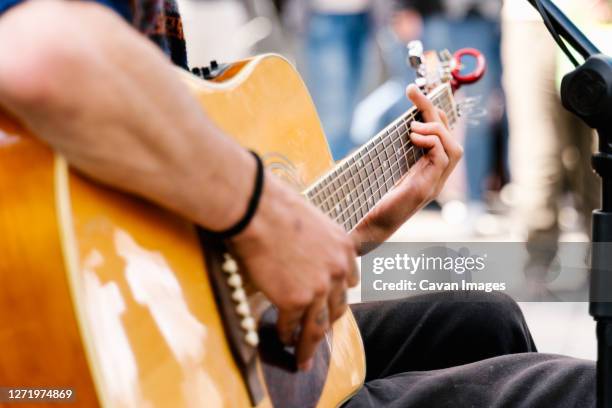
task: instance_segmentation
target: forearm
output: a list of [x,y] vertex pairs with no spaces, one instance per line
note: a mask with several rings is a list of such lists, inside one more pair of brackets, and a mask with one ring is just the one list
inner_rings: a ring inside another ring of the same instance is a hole
[[98,6],[82,3],[36,2],[19,6],[0,19],[0,54],[12,57],[0,59],[0,104],[37,135],[67,157],[72,164],[87,175],[112,186],[140,195],[182,214],[208,228],[219,231],[235,223],[245,210],[252,187],[255,166],[253,158],[214,126],[179,80],[174,68],[156,48],[112,13]]
[[[355,228],[351,233],[351,237],[357,246],[358,255],[362,256],[366,254],[388,240],[403,224],[407,222],[428,203],[424,198],[414,193],[415,189],[410,180],[405,180],[403,184],[395,187],[383,201],[380,202]],[[401,206],[396,204],[401,202]]]

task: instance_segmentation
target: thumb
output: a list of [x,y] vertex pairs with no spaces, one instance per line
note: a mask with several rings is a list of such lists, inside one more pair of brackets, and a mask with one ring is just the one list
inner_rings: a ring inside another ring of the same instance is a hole
[[425,120],[429,122],[438,120],[438,112],[433,104],[421,91],[416,85],[412,84],[407,87],[406,93],[408,98],[412,101],[419,111],[421,111]]

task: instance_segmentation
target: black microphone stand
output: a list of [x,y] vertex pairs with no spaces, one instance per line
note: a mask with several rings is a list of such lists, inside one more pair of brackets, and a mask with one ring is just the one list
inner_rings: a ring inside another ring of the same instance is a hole
[[[598,357],[597,364],[597,407],[602,408],[612,408],[612,251],[605,249],[606,245],[597,244],[612,242],[612,58],[602,54],[597,48],[567,17],[558,7],[549,0],[528,0],[540,13],[553,37],[572,61],[577,68],[563,78],[561,90],[562,101],[565,108],[579,117],[588,125],[597,131],[599,138],[599,152],[593,156],[592,165],[602,181],[602,209],[593,213],[592,239],[593,243],[590,290],[590,313],[597,322]],[[563,39],[586,60],[581,66],[569,52]]]

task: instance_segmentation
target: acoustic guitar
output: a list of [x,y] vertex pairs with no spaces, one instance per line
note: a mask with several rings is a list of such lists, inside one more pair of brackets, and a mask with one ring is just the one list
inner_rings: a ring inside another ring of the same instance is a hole
[[[38,141],[9,116],[0,113],[0,387],[32,388],[49,387],[73,389],[77,407],[284,407],[337,406],[359,390],[365,378],[364,351],[356,323],[350,311],[337,321],[317,351],[314,368],[309,373],[297,372],[291,349],[281,346],[273,328],[275,312],[260,294],[249,290],[248,280],[231,257],[225,256],[222,244],[205,240],[191,223],[148,202],[97,184],[71,170],[63,158]],[[338,165],[333,162],[314,106],[299,75],[288,61],[276,55],[267,55],[227,65],[216,65],[200,73],[206,80],[184,72],[180,74],[212,121],[242,145],[259,153],[269,168],[347,230],[351,230],[424,154],[409,141],[409,124],[419,114],[413,108]],[[435,105],[446,112],[452,126],[458,118],[449,74],[444,81],[430,80],[426,86]]]

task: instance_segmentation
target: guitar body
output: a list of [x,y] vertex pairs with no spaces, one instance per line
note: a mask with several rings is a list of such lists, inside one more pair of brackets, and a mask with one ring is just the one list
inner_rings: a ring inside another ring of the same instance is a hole
[[[100,186],[70,170],[62,159],[36,140],[10,118],[1,115],[0,126],[0,385],[14,387],[69,387],[75,389],[77,406],[138,407],[216,407],[273,406],[272,390],[276,387],[289,387],[275,393],[287,396],[287,401],[273,400],[276,406],[292,406],[297,388],[265,381],[264,365],[258,358],[255,373],[263,394],[255,398],[238,366],[221,309],[207,266],[216,253],[203,247],[192,224],[145,201]],[[212,83],[183,73],[187,84],[212,120],[241,144],[260,153],[269,168],[301,191],[334,165],[314,107],[300,77],[287,61],[277,56],[264,56],[232,65]],[[323,371],[319,407],[336,406],[360,389],[366,373],[362,342],[351,311],[336,322],[325,346],[330,353]],[[287,379],[306,374],[287,373]]]

